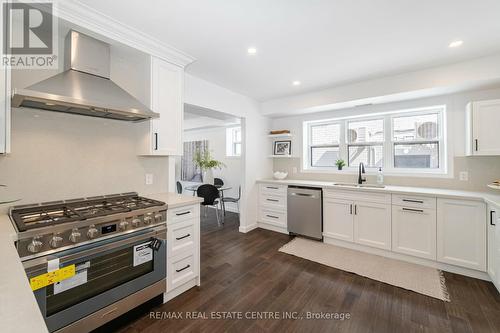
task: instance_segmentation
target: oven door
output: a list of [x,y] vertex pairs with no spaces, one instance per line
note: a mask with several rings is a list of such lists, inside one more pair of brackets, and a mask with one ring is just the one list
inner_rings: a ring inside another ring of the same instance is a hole
[[[25,262],[25,268],[29,278],[43,274],[47,272],[47,260],[59,258],[59,269],[75,263],[76,273],[73,277],[34,291],[38,303],[47,324],[49,331],[54,331],[87,316],[156,282],[166,278],[166,226],[160,226],[109,239],[72,249],[60,252],[43,259],[43,263],[35,263]],[[149,246],[153,238],[158,239],[160,244],[159,248],[153,249]]]

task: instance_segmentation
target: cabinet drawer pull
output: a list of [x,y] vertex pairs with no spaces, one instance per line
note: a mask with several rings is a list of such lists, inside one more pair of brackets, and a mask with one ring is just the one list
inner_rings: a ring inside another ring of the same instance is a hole
[[279,202],[279,200],[275,199],[265,199],[268,201],[275,202]]
[[422,200],[405,199],[403,199],[401,200],[404,202],[417,203],[422,204],[425,202]]
[[180,216],[189,214],[191,212],[189,211],[185,211],[187,212],[177,213],[176,212],[176,216]]
[[274,187],[266,186],[267,189],[271,189],[278,190],[279,188],[278,187]]
[[187,234],[181,237],[176,238],[176,240],[181,240],[190,236],[190,234]]
[[176,269],[176,271],[177,273],[187,269],[191,266],[188,264],[188,265],[180,269]]
[[265,215],[270,218],[279,219],[279,217],[271,215]]
[[478,151],[478,139],[475,139],[475,151]]
[[419,209],[403,208],[401,209],[404,211],[415,212],[422,213],[425,211],[420,209]]
[[496,213],[494,210],[491,210],[490,213],[490,225],[494,226],[497,224],[493,223],[493,214]]

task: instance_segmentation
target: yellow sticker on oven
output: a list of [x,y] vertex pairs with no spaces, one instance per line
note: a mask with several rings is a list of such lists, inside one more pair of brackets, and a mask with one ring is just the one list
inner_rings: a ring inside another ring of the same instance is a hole
[[47,286],[66,279],[71,277],[75,275],[75,265],[73,264],[63,268],[45,273],[32,278],[30,278],[30,285],[33,291]]

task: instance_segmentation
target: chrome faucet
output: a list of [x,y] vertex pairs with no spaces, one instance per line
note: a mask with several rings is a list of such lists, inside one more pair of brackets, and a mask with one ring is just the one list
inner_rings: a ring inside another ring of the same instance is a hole
[[361,184],[366,181],[366,178],[364,178],[363,179],[362,174],[365,174],[365,167],[363,163],[361,162],[359,163],[358,172],[358,184]]

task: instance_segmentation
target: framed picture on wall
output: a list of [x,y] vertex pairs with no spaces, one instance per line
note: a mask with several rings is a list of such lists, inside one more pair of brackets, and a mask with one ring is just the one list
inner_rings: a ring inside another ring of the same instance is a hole
[[287,140],[283,141],[275,141],[274,144],[274,155],[291,155],[291,140]]

